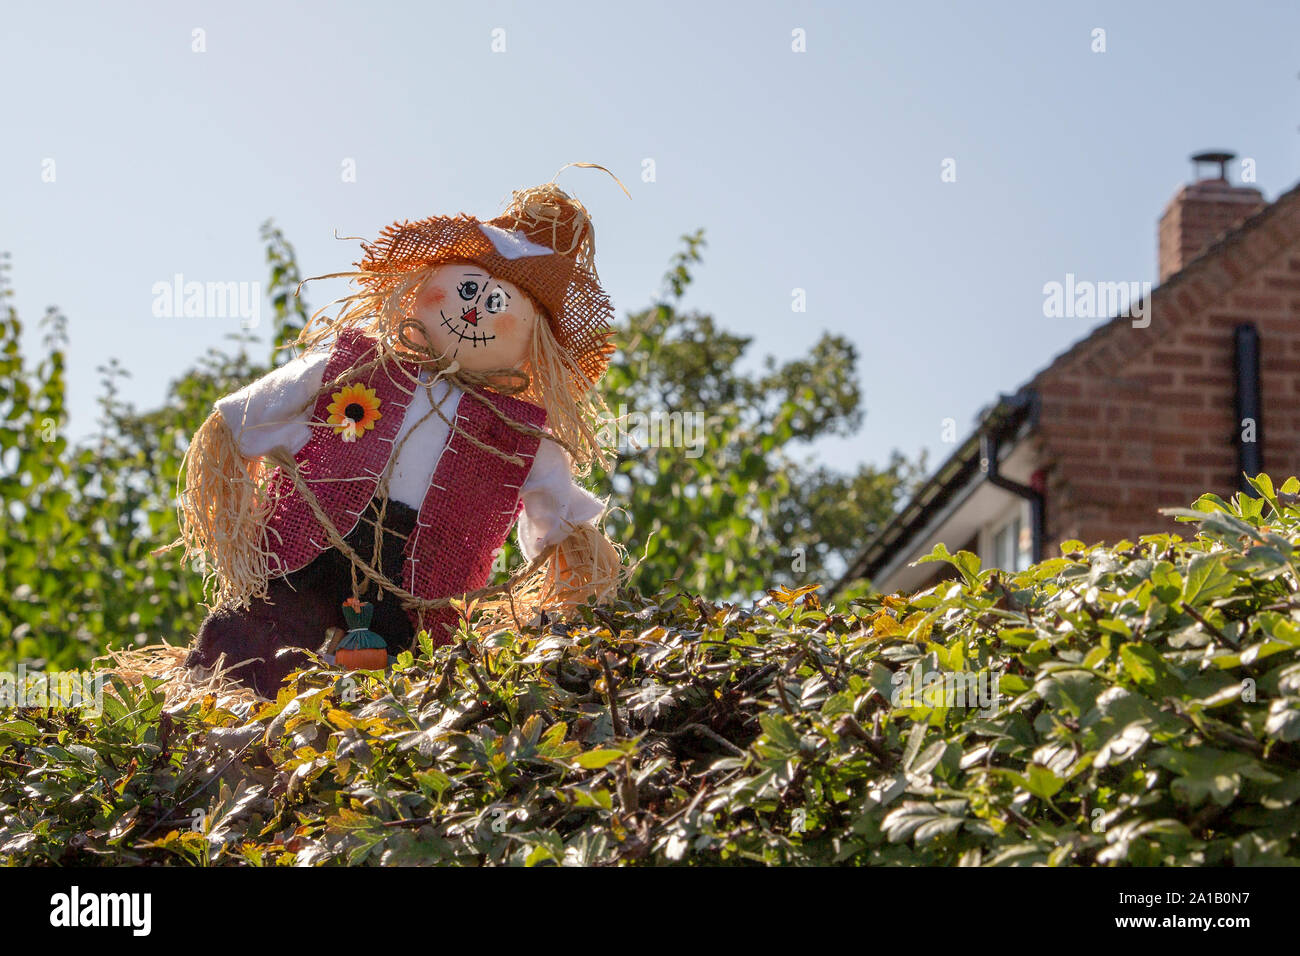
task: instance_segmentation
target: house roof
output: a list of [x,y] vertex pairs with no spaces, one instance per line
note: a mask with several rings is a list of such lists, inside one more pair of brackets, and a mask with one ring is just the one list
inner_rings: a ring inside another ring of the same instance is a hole
[[[1048,374],[1080,358],[1132,323],[1132,315],[1122,314],[1113,317],[1058,355],[1013,394],[1000,396],[993,406],[982,413],[974,431],[914,494],[884,527],[871,539],[832,589],[832,594],[853,580],[874,575],[901,549],[907,547],[925,526],[927,513],[942,506],[978,475],[981,439],[985,435],[1001,439],[1013,435],[1027,418],[1031,427],[1037,404],[1035,386]],[[1300,182],[1274,201],[1213,242],[1200,254],[1150,292],[1151,299],[1171,297],[1179,287],[1193,281],[1227,250],[1258,230],[1284,208],[1300,202]]]

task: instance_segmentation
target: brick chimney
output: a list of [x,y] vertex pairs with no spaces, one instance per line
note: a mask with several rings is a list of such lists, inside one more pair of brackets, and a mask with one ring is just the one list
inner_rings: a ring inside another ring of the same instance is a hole
[[1245,219],[1267,205],[1259,189],[1231,185],[1227,175],[1227,164],[1236,157],[1232,152],[1208,151],[1191,156],[1198,178],[1202,163],[1217,164],[1217,174],[1197,180],[1180,188],[1165,208],[1159,223],[1158,240],[1158,265],[1160,283],[1177,272],[1207,249],[1213,241]]

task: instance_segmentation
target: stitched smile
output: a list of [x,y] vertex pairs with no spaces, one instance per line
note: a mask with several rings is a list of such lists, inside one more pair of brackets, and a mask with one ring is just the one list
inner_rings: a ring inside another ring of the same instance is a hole
[[470,341],[473,348],[481,344],[485,344],[497,337],[483,333],[464,323],[457,323],[440,310],[440,315],[442,319],[442,325],[458,337],[461,342]]

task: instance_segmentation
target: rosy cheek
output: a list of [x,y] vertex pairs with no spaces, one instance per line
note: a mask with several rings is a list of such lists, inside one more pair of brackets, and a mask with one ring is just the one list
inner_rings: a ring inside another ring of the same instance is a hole
[[515,316],[509,313],[505,313],[496,317],[495,324],[497,336],[498,335],[504,338],[509,338],[513,337],[519,326],[520,320]]
[[434,307],[439,307],[446,301],[447,295],[446,290],[440,287],[435,286],[426,288],[420,297],[422,304]]

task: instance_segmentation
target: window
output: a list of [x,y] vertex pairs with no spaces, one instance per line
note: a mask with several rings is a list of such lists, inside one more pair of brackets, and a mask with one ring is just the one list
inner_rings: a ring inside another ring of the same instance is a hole
[[1011,512],[989,526],[986,539],[987,543],[984,563],[985,567],[994,567],[1013,573],[1026,569],[1031,561],[1032,536],[1024,506],[1017,505]]
[[993,560],[997,567],[1011,571],[1020,570],[1016,565],[1018,554],[1018,541],[1020,522],[1018,517],[1004,525],[995,532],[993,543]]

